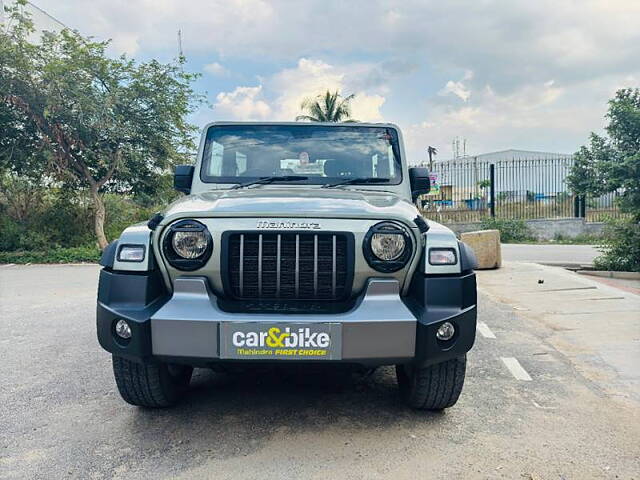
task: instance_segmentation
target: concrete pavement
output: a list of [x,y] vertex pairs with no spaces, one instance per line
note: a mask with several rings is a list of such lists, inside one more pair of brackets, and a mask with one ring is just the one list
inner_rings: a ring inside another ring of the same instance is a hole
[[561,263],[592,264],[594,258],[601,254],[595,246],[587,245],[538,244],[502,244],[502,255],[504,260],[509,261],[520,261],[540,263],[554,262]]
[[583,375],[595,383],[608,395],[640,404],[640,306],[640,296],[633,293],[560,268],[527,263],[507,263],[501,269],[493,271],[478,271],[478,279],[483,291],[496,301],[512,306],[521,315],[530,320],[544,325],[550,329],[547,341],[566,356]]
[[[392,368],[381,369],[371,376],[345,376],[333,370],[287,369],[251,372],[244,375],[221,375],[198,369],[188,395],[178,407],[165,410],[144,410],[129,406],[120,399],[113,380],[109,355],[100,349],[95,338],[95,298],[98,266],[0,266],[0,350],[2,357],[0,400],[0,479],[91,478],[95,479],[200,478],[235,479],[293,478],[328,479],[502,478],[507,479],[639,478],[640,466],[640,407],[618,354],[633,355],[633,351],[615,350],[615,343],[637,345],[636,330],[628,330],[630,337],[607,333],[593,320],[597,313],[616,329],[630,320],[637,325],[624,299],[595,299],[625,296],[602,289],[591,299],[583,297],[593,289],[563,291],[565,280],[532,265],[516,265],[480,273],[479,335],[468,357],[467,379],[459,404],[443,413],[414,412],[401,405]],[[586,329],[597,328],[606,345],[602,348]]]

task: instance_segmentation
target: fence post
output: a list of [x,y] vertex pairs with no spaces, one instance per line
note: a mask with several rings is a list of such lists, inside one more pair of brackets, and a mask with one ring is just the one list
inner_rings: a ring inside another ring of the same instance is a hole
[[574,218],[586,218],[586,195],[580,195],[576,194],[574,197]]
[[493,219],[495,216],[495,164],[491,163],[489,167],[490,167],[489,174],[490,172],[490,214]]

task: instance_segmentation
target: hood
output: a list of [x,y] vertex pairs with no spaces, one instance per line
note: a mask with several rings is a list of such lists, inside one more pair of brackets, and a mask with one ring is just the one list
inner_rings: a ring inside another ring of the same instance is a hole
[[214,190],[181,198],[166,209],[164,223],[180,217],[228,217],[323,218],[395,219],[412,225],[419,211],[412,203],[393,193],[380,191],[370,191],[339,189],[303,188],[259,188],[228,190]]

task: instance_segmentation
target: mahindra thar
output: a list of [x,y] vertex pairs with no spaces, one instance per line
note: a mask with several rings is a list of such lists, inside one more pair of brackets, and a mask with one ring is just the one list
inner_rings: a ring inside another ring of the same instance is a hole
[[97,305],[97,334],[101,346],[111,354],[116,385],[125,402],[144,407],[165,407],[176,403],[188,387],[194,367],[232,369],[254,363],[342,363],[365,368],[394,364],[401,396],[411,408],[444,409],[457,403],[465,377],[466,354],[474,344],[476,327],[475,254],[446,227],[422,217],[414,202],[430,190],[428,170],[408,167],[400,130],[393,124],[335,123],[258,123],[216,122],[205,127],[195,165],[175,168],[174,188],[186,194],[148,222],[130,226],[102,253]]

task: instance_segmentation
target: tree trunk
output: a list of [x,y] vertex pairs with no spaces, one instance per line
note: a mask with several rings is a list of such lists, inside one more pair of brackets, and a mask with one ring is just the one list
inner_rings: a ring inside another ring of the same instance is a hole
[[104,250],[107,246],[108,242],[104,232],[104,226],[106,214],[105,206],[102,197],[97,188],[92,187],[90,190],[94,208],[94,229],[100,250]]

